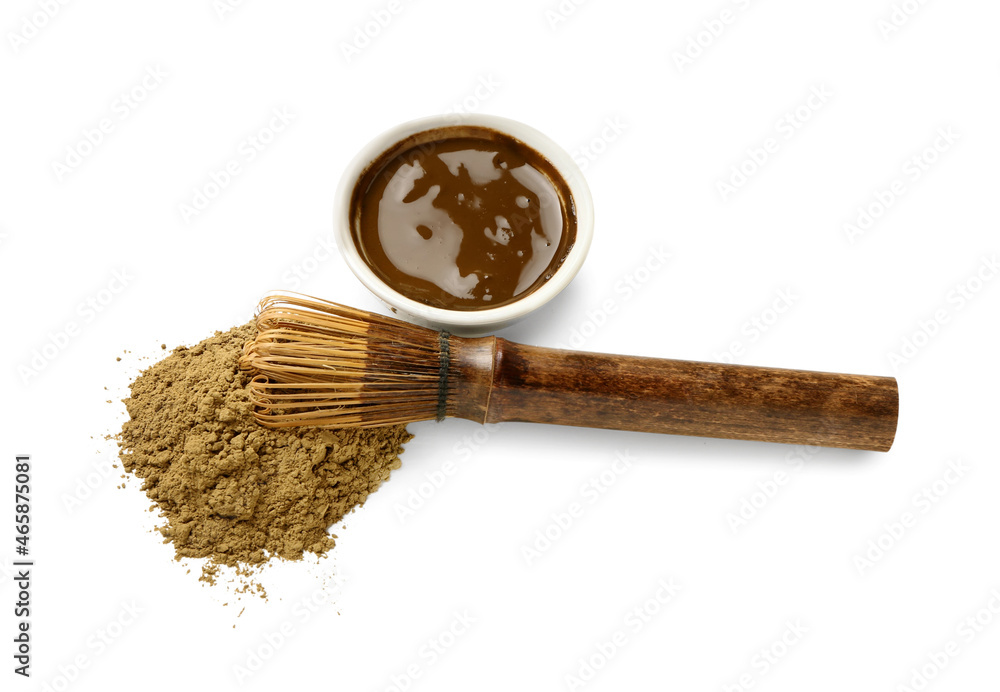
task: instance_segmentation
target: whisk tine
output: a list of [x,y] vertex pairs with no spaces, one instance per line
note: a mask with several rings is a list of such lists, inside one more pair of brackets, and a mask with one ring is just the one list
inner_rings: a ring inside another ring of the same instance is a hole
[[441,377],[440,332],[355,308],[296,294],[272,294],[261,301],[256,312],[257,337],[246,345],[239,366],[254,375],[248,387],[255,417],[264,426],[370,427],[399,424],[440,417]]

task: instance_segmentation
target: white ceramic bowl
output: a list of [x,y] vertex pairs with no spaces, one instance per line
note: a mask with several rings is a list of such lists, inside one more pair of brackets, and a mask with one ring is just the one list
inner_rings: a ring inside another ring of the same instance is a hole
[[[400,316],[420,324],[466,336],[485,334],[503,328],[542,306],[564,289],[580,270],[592,241],[594,216],[591,194],[582,173],[569,154],[541,132],[514,120],[485,114],[449,114],[428,117],[403,123],[383,133],[364,146],[349,164],[340,181],[335,200],[335,236],[341,253],[351,270],[368,289]],[[367,169],[387,151],[415,134],[429,130],[458,126],[487,127],[520,141],[546,158],[566,182],[574,202],[576,213],[575,241],[565,259],[549,280],[533,291],[514,301],[498,307],[476,310],[454,310],[426,305],[402,295],[376,275],[362,257],[355,242],[351,219],[351,204],[357,183]]]

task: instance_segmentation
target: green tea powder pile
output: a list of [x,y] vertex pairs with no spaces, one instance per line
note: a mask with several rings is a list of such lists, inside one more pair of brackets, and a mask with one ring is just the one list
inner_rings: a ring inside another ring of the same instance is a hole
[[204,573],[211,579],[220,564],[240,568],[262,564],[274,557],[299,561],[307,551],[321,556],[335,545],[327,530],[364,501],[400,464],[399,455],[410,436],[403,426],[360,430],[329,430],[302,428],[266,429],[252,417],[246,386],[249,378],[237,366],[244,344],[254,336],[254,326],[250,324],[210,337],[192,348],[177,347],[169,356],[142,372],[130,386],[130,397],[124,401],[130,418],[119,435],[120,457],[125,470],[143,480],[142,488],[166,521],[159,531],[175,550],[175,558],[208,558]]

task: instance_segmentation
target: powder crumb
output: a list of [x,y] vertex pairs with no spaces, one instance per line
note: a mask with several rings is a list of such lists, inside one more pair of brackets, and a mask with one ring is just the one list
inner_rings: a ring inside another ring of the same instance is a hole
[[161,361],[144,370],[130,386],[131,397],[124,400],[129,416],[119,436],[120,458],[126,471],[143,480],[142,488],[165,522],[158,530],[166,543],[173,544],[176,558],[207,558],[198,581],[215,584],[222,566],[231,567],[242,586],[237,592],[266,597],[265,588],[254,580],[259,568],[273,559],[301,560],[307,552],[323,557],[336,543],[326,530],[367,499],[399,466],[403,444],[411,438],[404,426],[346,430],[307,428],[266,429],[253,418],[246,386],[249,378],[237,368],[244,344],[256,334],[252,323],[217,334],[190,348],[179,347]]
[[201,574],[199,578],[199,581],[214,585],[219,571],[219,567],[216,563],[208,562],[203,565]]
[[160,347],[162,350],[166,350],[167,347],[165,343],[162,343],[160,346]]

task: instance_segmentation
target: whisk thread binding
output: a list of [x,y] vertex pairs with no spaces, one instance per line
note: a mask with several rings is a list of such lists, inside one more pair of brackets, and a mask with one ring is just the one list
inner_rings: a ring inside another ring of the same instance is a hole
[[448,389],[448,374],[450,363],[450,345],[449,340],[450,334],[446,331],[439,332],[439,343],[440,361],[438,391],[438,403],[436,420],[441,421],[446,417],[447,387]]

